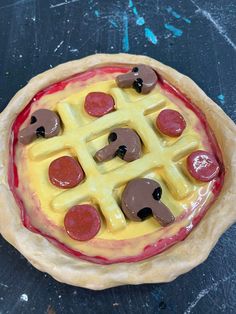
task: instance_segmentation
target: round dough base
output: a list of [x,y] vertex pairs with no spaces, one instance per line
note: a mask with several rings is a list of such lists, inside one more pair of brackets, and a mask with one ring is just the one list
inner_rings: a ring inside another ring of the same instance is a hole
[[[99,54],[62,64],[35,77],[22,89],[17,93],[0,116],[0,132],[1,136],[0,159],[0,232],[4,238],[26,257],[36,268],[53,276],[57,280],[69,284],[96,290],[127,284],[158,283],[171,281],[180,275],[187,272],[205,260],[223,232],[236,221],[236,210],[235,206],[236,198],[235,188],[236,180],[236,126],[217,104],[212,101],[192,80],[173,69],[149,57],[126,54]],[[9,188],[7,176],[9,154],[8,150],[9,142],[9,131],[17,115],[30,101],[37,92],[56,82],[63,80],[73,75],[91,68],[107,65],[134,65],[140,63],[147,64],[156,70],[162,77],[179,90],[205,113],[208,122],[213,130],[223,155],[226,173],[223,188],[218,198],[208,211],[201,221],[184,241],[180,242],[162,253],[146,260],[134,263],[124,263],[108,265],[100,265],[84,261],[67,254],[57,248],[41,235],[31,232],[22,225],[19,209]]]

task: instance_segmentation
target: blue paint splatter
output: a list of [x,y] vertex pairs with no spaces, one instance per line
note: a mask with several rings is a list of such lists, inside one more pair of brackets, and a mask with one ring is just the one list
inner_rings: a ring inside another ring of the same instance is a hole
[[217,97],[221,103],[222,104],[226,103],[225,102],[225,96],[222,94],[218,95]]
[[158,42],[158,40],[156,36],[150,28],[146,27],[145,28],[145,37],[152,43],[156,45]]
[[125,11],[123,17],[123,21],[124,33],[122,43],[122,48],[124,52],[128,52],[129,50],[129,43],[128,26],[128,17],[126,12]]
[[166,8],[167,12],[171,14],[176,18],[178,19],[181,18],[181,15],[177,13],[177,12],[172,9],[173,8],[169,6],[169,7]]
[[132,10],[134,14],[137,18],[136,23],[137,25],[141,26],[145,24],[145,19],[141,16],[139,14],[137,10],[136,6],[134,6],[134,4],[132,0],[129,0],[129,8],[132,8]]
[[[136,24],[139,26],[141,26],[145,24],[145,19],[141,16],[139,14],[137,9],[132,0],[129,0],[129,8],[132,8],[133,13],[136,17]],[[144,32],[145,30],[145,36],[149,41],[155,45],[158,43],[158,40],[156,36],[150,28],[146,27],[145,26]]]
[[182,36],[183,32],[183,31],[177,28],[170,24],[165,23],[164,25],[166,29],[172,32],[174,36],[174,37],[178,37]]
[[110,18],[109,21],[112,26],[116,28],[118,28],[118,24],[117,23],[114,19]]
[[129,6],[128,4],[129,8],[131,8],[133,7],[133,1],[131,0],[129,0]]
[[187,18],[183,18],[183,19],[186,23],[191,24],[191,20]]
[[175,18],[179,19],[181,17],[177,12],[173,11],[172,10],[172,14]]
[[187,18],[183,17],[181,17],[181,15],[175,11],[174,11],[172,7],[168,6],[166,9],[168,13],[169,13],[176,18],[179,19],[181,18],[182,19],[187,23],[190,24],[191,22],[191,20]]
[[134,5],[133,7],[133,14],[134,12],[135,16],[138,16],[138,12],[136,7]]
[[94,12],[97,18],[98,16],[99,18],[100,14],[98,10],[96,10],[94,11]]
[[145,23],[145,21],[143,17],[138,17],[136,21],[136,24],[140,26],[144,25]]

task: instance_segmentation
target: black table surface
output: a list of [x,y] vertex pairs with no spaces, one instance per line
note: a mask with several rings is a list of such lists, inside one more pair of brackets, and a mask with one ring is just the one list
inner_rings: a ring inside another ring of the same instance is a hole
[[[232,0],[181,0],[151,1],[83,0],[0,0],[0,98],[1,110],[5,107],[12,96],[34,75],[63,62],[100,52],[112,53],[119,52],[126,52],[151,56],[189,76],[215,101],[219,104],[232,119],[236,120],[236,1]],[[164,284],[149,284],[137,286],[124,286],[97,292],[58,283],[48,275],[36,270],[12,247],[0,236],[0,314],[11,313],[157,313],[236,313],[236,224],[223,235],[205,262],[190,272],[181,276],[173,282]]]

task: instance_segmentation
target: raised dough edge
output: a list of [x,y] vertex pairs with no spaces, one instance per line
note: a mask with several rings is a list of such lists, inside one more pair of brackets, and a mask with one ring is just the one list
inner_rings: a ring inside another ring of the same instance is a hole
[[[97,54],[78,60],[67,62],[36,76],[22,89],[15,95],[6,108],[0,115],[0,132],[1,136],[0,159],[0,234],[16,248],[38,269],[48,273],[57,280],[72,285],[98,290],[125,284],[158,283],[171,281],[180,275],[190,270],[205,260],[223,232],[236,221],[236,210],[235,206],[236,196],[234,188],[236,181],[236,127],[234,123],[217,104],[212,101],[192,80],[173,69],[149,57],[126,54]],[[108,265],[100,265],[84,261],[69,255],[58,249],[43,237],[28,230],[22,225],[18,207],[8,185],[7,179],[9,132],[11,126],[17,115],[33,97],[36,93],[49,85],[90,68],[113,64],[130,65],[144,62],[152,67],[171,84],[179,90],[205,113],[209,124],[213,130],[222,152],[226,171],[225,182],[219,197],[198,225],[184,241],[178,243],[161,254],[137,263],[124,263]]]

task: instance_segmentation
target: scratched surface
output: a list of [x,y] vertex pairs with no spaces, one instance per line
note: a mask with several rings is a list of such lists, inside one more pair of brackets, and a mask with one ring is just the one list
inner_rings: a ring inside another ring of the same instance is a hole
[[[0,0],[0,104],[2,110],[14,94],[20,88],[34,75],[63,62],[99,52],[126,52],[149,55],[177,69],[193,78],[206,92],[211,98],[219,104],[234,121],[236,120],[236,95],[235,91],[236,73],[236,0],[215,0],[209,1],[199,0],[133,1],[125,0],[121,1],[45,0]],[[47,275],[37,271],[13,248],[0,237],[0,313],[121,313],[236,313],[236,224],[223,235],[205,263],[171,283],[155,285],[125,286],[99,292],[94,292],[57,283]]]

